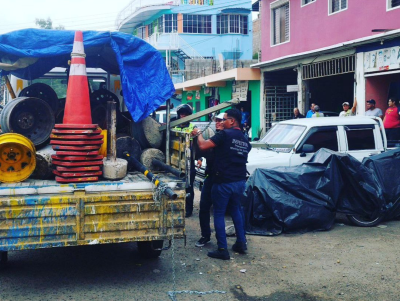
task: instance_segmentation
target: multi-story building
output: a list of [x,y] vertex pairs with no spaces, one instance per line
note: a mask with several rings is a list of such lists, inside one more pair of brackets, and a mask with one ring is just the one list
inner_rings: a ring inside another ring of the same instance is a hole
[[118,30],[135,35],[147,41],[163,54],[167,65],[173,73],[180,74],[172,77],[176,83],[184,80],[185,61],[193,58],[200,59],[208,58],[238,61],[236,60],[252,60],[252,41],[251,0],[148,0],[144,1],[134,0],[120,12],[117,21]]
[[340,112],[342,103],[346,101],[352,103],[355,96],[358,102],[357,114],[365,114],[365,99],[375,98],[378,107],[385,111],[387,107],[387,99],[391,96],[400,96],[400,0],[394,0],[259,0],[261,24],[261,61],[253,66],[261,68],[261,120],[266,120],[266,128],[270,126],[272,122],[291,118],[293,109],[298,106],[303,113],[308,111],[310,103],[317,103],[322,110]]

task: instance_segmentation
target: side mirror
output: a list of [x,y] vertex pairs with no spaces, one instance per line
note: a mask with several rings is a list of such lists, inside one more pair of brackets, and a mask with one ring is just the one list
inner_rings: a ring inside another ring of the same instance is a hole
[[301,151],[300,157],[305,157],[307,153],[311,153],[315,152],[315,148],[314,145],[308,144],[304,144],[301,149],[300,151]]

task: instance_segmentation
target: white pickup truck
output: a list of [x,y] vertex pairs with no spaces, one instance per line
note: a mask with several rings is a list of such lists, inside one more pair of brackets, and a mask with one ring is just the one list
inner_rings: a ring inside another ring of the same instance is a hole
[[[328,118],[309,118],[288,120],[280,122],[271,128],[261,140],[251,144],[253,147],[249,154],[247,167],[247,171],[252,174],[256,168],[271,168],[281,166],[292,166],[299,165],[308,161],[319,149],[324,148],[349,154],[361,161],[366,157],[384,152],[387,148],[387,141],[382,121],[379,117],[330,117]],[[400,146],[395,141],[391,141],[392,146]]]

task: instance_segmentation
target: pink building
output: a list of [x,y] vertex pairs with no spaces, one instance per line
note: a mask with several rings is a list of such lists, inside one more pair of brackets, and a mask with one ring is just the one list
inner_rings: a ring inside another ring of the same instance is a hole
[[[310,103],[317,103],[323,111],[330,111],[333,115],[342,111],[341,104],[346,101],[352,103],[355,96],[358,102],[357,114],[363,115],[365,111],[365,99],[375,98],[377,104],[384,112],[387,107],[387,99],[390,95],[400,97],[400,5],[400,0],[259,0],[261,27],[261,62],[253,66],[261,68],[263,100],[261,104],[266,114],[261,117],[267,120],[266,129],[273,122],[291,118],[293,107],[299,107],[302,113],[307,113]],[[395,59],[394,53],[399,56]]]

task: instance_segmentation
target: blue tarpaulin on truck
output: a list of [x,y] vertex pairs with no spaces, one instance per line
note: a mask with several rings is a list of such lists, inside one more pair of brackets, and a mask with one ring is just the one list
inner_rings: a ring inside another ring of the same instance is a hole
[[[139,121],[144,119],[175,93],[175,89],[166,67],[163,57],[157,50],[144,41],[134,36],[119,32],[107,32],[83,31],[84,44],[86,56],[86,65],[90,68],[100,68],[112,74],[119,74],[121,79],[124,101],[134,121]],[[55,67],[68,67],[68,61],[72,51],[75,31],[31,29],[25,29],[0,35],[0,76],[11,74],[26,80],[35,79],[45,74]]]

